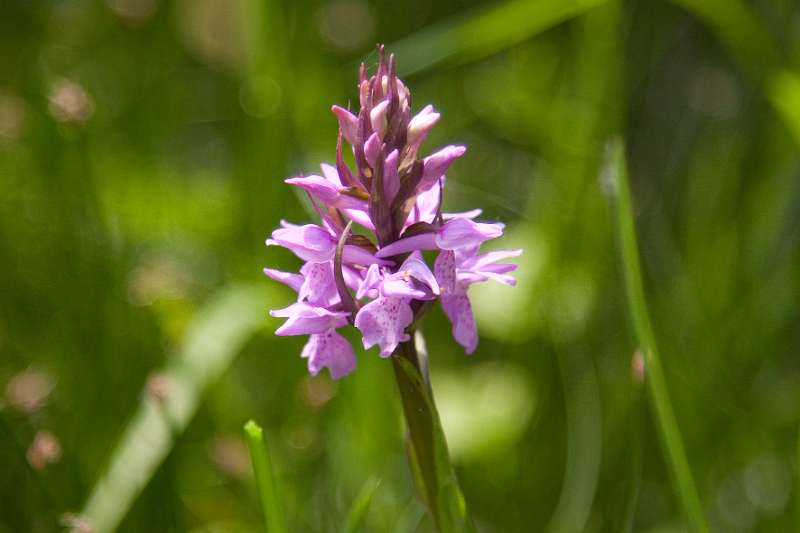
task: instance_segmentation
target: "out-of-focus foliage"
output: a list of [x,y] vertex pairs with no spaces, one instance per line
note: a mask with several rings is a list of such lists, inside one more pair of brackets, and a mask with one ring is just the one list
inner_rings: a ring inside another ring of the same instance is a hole
[[[92,489],[115,463],[121,442],[152,409],[193,402],[174,427],[155,424],[132,443],[147,463],[128,465],[142,493],[117,500],[121,531],[249,532],[262,530],[261,512],[241,427],[251,417],[264,426],[290,531],[340,531],[369,479],[380,479],[362,521],[364,531],[429,531],[406,464],[399,402],[390,364],[373,353],[359,353],[357,372],[340,382],[309,377],[299,356],[302,338],[276,338],[266,310],[289,301],[291,292],[261,277],[262,265],[293,269],[298,261],[262,243],[281,218],[302,222],[309,217],[282,179],[333,159],[337,124],[328,107],[355,99],[356,64],[380,41],[399,52],[418,108],[432,102],[443,114],[428,146],[464,142],[470,151],[448,174],[447,209],[484,208],[486,217],[508,223],[504,247],[523,246],[518,287],[474,287],[481,342],[475,356],[463,357],[438,309],[424,322],[433,386],[466,502],[480,531],[683,531],[680,511],[643,391],[633,331],[626,307],[607,177],[601,171],[604,149],[612,136],[625,137],[645,288],[669,390],[705,514],[713,531],[786,532],[800,524],[798,436],[800,429],[800,12],[792,0],[421,1],[409,2],[233,0],[5,0],[0,7],[0,385],[0,532],[50,532],[65,524],[77,527]],[[231,315],[229,309],[260,313],[255,320]],[[220,349],[215,331],[232,343]]]

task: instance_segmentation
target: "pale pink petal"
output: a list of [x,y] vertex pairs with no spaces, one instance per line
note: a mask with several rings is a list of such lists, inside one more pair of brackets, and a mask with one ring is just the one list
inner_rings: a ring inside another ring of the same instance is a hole
[[443,220],[447,220],[457,218],[465,218],[474,219],[482,214],[482,209],[478,208],[469,211],[452,213],[442,213]]
[[300,187],[326,205],[331,207],[342,208],[367,209],[367,201],[341,192],[342,188],[336,185],[326,177],[314,175],[309,176],[290,178],[285,181],[286,183]]
[[353,245],[345,245],[343,251],[343,259],[344,263],[361,265],[365,266],[373,264],[383,265],[385,266],[394,264],[392,262],[381,258],[374,255],[359,246]]
[[377,161],[378,156],[380,151],[381,143],[380,139],[377,133],[373,133],[367,140],[364,145],[364,153],[367,161],[371,167],[375,168]]
[[415,204],[409,215],[406,225],[410,225],[417,222],[422,222],[433,223],[438,210],[441,193],[438,185],[421,192],[417,197]]
[[339,189],[336,185],[326,178],[321,176],[313,175],[285,179],[285,183],[300,187],[327,204],[332,204],[337,198]]
[[432,105],[427,105],[416,115],[409,122],[407,133],[407,143],[416,149],[419,145],[424,141],[428,134],[440,117],[439,113],[434,112]]
[[465,153],[467,147],[461,146],[453,146],[452,145],[444,148],[424,159],[423,176],[418,190],[426,190],[435,185],[438,179],[444,175],[448,168],[454,161]]
[[347,142],[352,145],[355,143],[358,121],[356,116],[347,110],[339,106],[335,105],[331,107],[333,112],[337,117],[342,134]]
[[434,270],[435,276],[439,284],[441,293],[444,294],[453,294],[456,289],[456,279],[455,256],[454,252],[450,251],[442,251],[437,257],[434,264]]
[[469,247],[473,247],[487,240],[496,238],[502,235],[504,225],[499,223],[477,223],[467,218],[455,218],[445,223],[438,232],[436,242],[437,246],[442,249],[454,250],[460,248]]
[[370,119],[373,130],[376,132],[381,139],[384,137],[387,126],[387,120],[386,116],[389,104],[388,99],[385,99],[372,108],[370,115]]
[[303,276],[299,274],[279,271],[274,269],[264,268],[263,271],[266,275],[272,279],[285,284],[294,290],[298,292],[303,282]]
[[305,261],[322,262],[333,258],[335,252],[336,244],[330,232],[319,226],[310,224],[302,226],[289,225],[273,231],[272,238],[267,240],[267,245],[277,245],[282,246],[290,250],[301,259]]
[[360,272],[356,268],[348,266],[343,264],[343,268],[342,268],[345,285],[351,290],[356,291],[360,285],[362,280],[362,276]]
[[489,252],[466,259],[461,263],[460,267],[472,270],[479,270],[489,265],[501,260],[522,255],[523,250],[519,249],[513,250],[501,250]]
[[393,150],[385,159],[384,170],[384,188],[383,192],[386,204],[390,206],[400,188],[400,182],[398,174],[398,159],[399,155],[397,150]]
[[459,294],[457,290],[457,294],[443,294],[441,298],[442,308],[452,324],[452,333],[456,341],[465,348],[466,353],[470,354],[474,352],[477,346],[478,338],[476,326],[470,302],[466,294]]
[[355,355],[351,345],[344,337],[333,330],[322,333],[312,334],[302,351],[301,356],[308,359],[308,367],[310,374],[316,376],[322,368],[327,367],[333,379],[339,379],[355,370],[356,362]]
[[337,170],[334,166],[324,163],[320,165],[324,177],[339,188],[343,186]]
[[355,326],[361,331],[364,348],[367,349],[377,344],[380,348],[380,356],[387,357],[391,355],[399,343],[410,340],[410,336],[405,330],[413,322],[413,314],[407,300],[399,298],[387,297],[379,297],[361,308],[355,317]]
[[424,234],[416,235],[398,240],[378,250],[375,256],[383,258],[410,252],[417,250],[433,250],[437,249],[436,241],[438,237],[433,233],[426,233]]
[[375,288],[380,280],[380,270],[377,264],[372,264],[368,269],[366,274],[363,280],[359,286],[356,295],[357,300],[365,297],[369,291]]
[[374,225],[371,220],[368,214],[364,210],[358,209],[344,209],[345,215],[356,223],[370,230],[374,231],[375,229]]
[[333,312],[323,308],[309,305],[303,302],[299,302],[282,309],[269,311],[272,317],[283,317],[287,318],[286,322],[276,330],[275,334],[283,336],[311,334],[324,332],[332,328],[344,325],[346,321],[347,312]]
[[421,254],[414,254],[405,260],[398,270],[396,275],[400,275],[407,279],[412,278],[427,286],[434,295],[438,295],[441,291],[435,276],[421,257]]
[[327,306],[338,299],[338,293],[335,282],[333,268],[333,261],[327,261],[323,263],[316,263],[308,262],[299,270],[304,277],[304,281],[298,292],[298,299],[316,305]]

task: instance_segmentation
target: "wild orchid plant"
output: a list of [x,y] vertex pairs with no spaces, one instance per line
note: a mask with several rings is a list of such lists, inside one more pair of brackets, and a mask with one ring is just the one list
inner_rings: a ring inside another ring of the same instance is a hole
[[[397,363],[404,358],[425,380],[410,331],[435,300],[439,300],[452,325],[453,338],[469,353],[474,352],[479,338],[468,294],[470,284],[491,280],[513,286],[516,280],[508,275],[517,265],[497,262],[521,254],[521,249],[478,253],[483,242],[502,236],[504,224],[475,222],[482,210],[451,214],[441,212],[446,170],[467,150],[462,146],[449,145],[426,157],[418,156],[419,148],[441,116],[429,105],[412,117],[410,91],[397,76],[394,55],[386,59],[380,45],[377,72],[369,78],[362,63],[358,83],[360,108],[357,114],[335,105],[331,108],[339,123],[335,166],[321,164],[322,174],[289,178],[286,182],[307,192],[322,224],[297,225],[282,221],[266,244],[286,247],[305,263],[296,274],[266,268],[264,273],[297,291],[297,301],[285,308],[271,311],[272,316],[286,318],[276,335],[310,335],[302,353],[313,376],[326,366],[335,380],[355,370],[356,359],[352,346],[337,330],[352,324],[360,331],[364,349],[378,345],[380,357],[393,357],[408,424],[424,497],[436,519],[437,480],[435,454],[430,448],[439,424],[432,402],[424,387],[417,387]],[[353,148],[355,172],[346,164],[343,153],[343,139]],[[432,272],[425,260],[423,251],[437,252]],[[356,234],[351,230],[354,223],[364,229]],[[429,411],[428,416],[420,418],[419,411]]]

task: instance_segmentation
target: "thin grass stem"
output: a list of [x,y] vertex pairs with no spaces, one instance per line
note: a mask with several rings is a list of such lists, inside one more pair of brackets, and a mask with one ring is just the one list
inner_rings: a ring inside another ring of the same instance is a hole
[[707,533],[708,529],[669,396],[658,350],[648,312],[643,287],[625,158],[623,141],[615,140],[611,147],[612,168],[616,197],[615,208],[628,305],[637,340],[645,356],[646,380],[651,407],[656,420],[676,494],[691,530],[697,533]]

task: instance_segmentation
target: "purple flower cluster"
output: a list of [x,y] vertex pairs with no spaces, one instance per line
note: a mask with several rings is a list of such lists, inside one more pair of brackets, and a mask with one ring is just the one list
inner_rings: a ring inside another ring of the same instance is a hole
[[[335,380],[353,371],[356,363],[352,346],[337,330],[352,324],[360,331],[365,349],[377,345],[383,358],[391,355],[400,343],[410,340],[409,329],[437,298],[451,323],[453,335],[469,354],[475,350],[478,340],[475,322],[467,294],[470,284],[491,279],[512,286],[516,280],[508,275],[517,265],[497,262],[521,254],[521,250],[478,253],[482,242],[502,236],[503,224],[474,222],[481,210],[452,214],[442,213],[441,208],[446,169],[467,150],[462,146],[448,146],[426,157],[418,157],[419,148],[440,116],[430,104],[412,117],[409,91],[397,76],[393,54],[386,60],[381,46],[377,72],[369,78],[362,63],[359,84],[360,109],[357,115],[337,105],[331,109],[340,123],[335,166],[321,165],[322,174],[291,178],[285,181],[306,191],[321,219],[321,225],[297,225],[282,221],[266,244],[286,247],[305,263],[297,274],[268,269],[263,272],[297,291],[297,301],[286,308],[271,311],[272,316],[286,318],[276,335],[310,335],[301,356],[308,359],[309,372],[314,375],[326,366]],[[356,168],[353,172],[343,158],[343,139],[351,146]],[[438,251],[432,272],[426,263],[422,251]],[[354,224],[362,229],[353,233]]]

